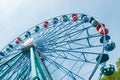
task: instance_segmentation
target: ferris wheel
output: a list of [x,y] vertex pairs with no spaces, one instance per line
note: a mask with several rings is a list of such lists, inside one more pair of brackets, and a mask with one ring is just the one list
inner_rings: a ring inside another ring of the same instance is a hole
[[[87,14],[78,13],[74,13],[72,14],[68,14],[55,17],[45,21],[31,28],[22,34],[12,41],[5,47],[0,51],[0,80],[93,80],[94,77],[98,76],[98,79],[100,80],[101,76],[104,75],[110,75],[114,73],[115,69],[113,65],[106,66],[106,63],[109,59],[109,54],[107,54],[115,48],[115,44],[111,39],[111,38],[108,33],[109,33],[108,27],[107,29],[105,25],[105,24],[98,22],[94,17],[86,15]],[[100,75],[97,74],[99,71]]]

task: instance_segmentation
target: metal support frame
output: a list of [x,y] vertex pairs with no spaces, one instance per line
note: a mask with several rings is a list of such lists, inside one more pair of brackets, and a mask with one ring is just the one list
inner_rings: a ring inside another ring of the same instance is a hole
[[[5,62],[6,62],[1,65],[0,66],[3,66],[16,57],[19,56],[17,59],[17,60],[15,60],[15,62],[11,66],[9,66],[9,68],[6,69],[2,74],[0,74],[0,79],[3,79],[5,77],[5,75],[7,75],[14,67],[23,56],[23,54],[21,54],[21,55],[19,54],[15,56],[10,60]],[[20,55],[20,56],[19,56]]]
[[32,78],[39,76],[37,74],[37,70],[35,62],[35,53],[33,52],[35,52],[33,47],[30,48],[30,53],[31,65],[31,72]]
[[[40,78],[38,74],[39,74],[39,72],[40,72],[41,78],[42,78],[42,80],[53,80],[47,68],[46,67],[44,63],[38,55],[36,50],[35,47],[32,47],[30,48],[30,60],[31,60],[31,75],[32,75],[32,77],[34,80],[40,80],[38,78]],[[38,72],[38,71],[40,71]]]

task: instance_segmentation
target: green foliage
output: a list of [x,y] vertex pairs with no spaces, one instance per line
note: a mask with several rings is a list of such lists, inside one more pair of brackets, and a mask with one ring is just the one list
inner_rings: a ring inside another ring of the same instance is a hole
[[116,63],[117,70],[118,68],[120,71],[120,57],[119,59]]
[[100,80],[120,80],[120,59],[118,59],[118,61],[116,63],[117,71],[113,74],[110,76],[105,76]]

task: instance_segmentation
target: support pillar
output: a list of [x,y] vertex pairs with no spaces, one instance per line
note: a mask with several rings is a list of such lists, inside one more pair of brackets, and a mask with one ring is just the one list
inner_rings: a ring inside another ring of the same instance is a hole
[[[46,66],[43,61],[39,56],[37,52],[34,47],[30,47],[30,53],[31,67],[31,73],[33,80],[40,80],[40,76],[39,78],[38,73],[39,73],[40,73],[42,80],[53,80]],[[39,72],[38,72],[38,71],[39,71]]]

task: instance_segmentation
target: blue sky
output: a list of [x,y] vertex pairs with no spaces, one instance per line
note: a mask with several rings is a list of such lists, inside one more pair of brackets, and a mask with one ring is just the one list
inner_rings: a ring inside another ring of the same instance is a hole
[[120,22],[120,10],[119,6],[120,0],[16,0],[0,0],[0,49],[1,49],[11,41],[19,35],[25,31],[33,26],[37,25],[37,24],[46,20],[50,18],[64,14],[73,13],[84,13],[90,15],[94,17],[99,21],[106,24],[106,26],[109,30],[112,40],[116,43],[116,49],[113,51],[108,54],[110,54],[110,58],[109,63],[115,63],[116,61],[120,56],[120,36],[119,38],[120,30],[119,24]]

